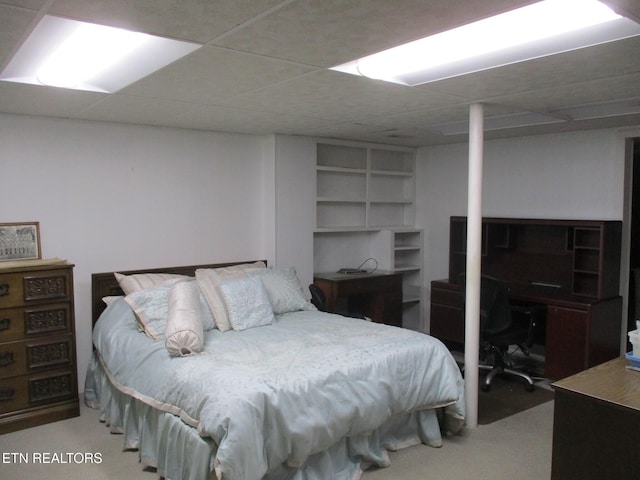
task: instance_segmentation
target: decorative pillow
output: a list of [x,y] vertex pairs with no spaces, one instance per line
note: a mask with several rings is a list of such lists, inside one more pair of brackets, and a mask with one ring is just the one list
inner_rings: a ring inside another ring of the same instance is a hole
[[120,298],[124,298],[122,296],[112,295],[113,296],[108,296],[102,297],[102,301],[107,305],[108,305]]
[[154,287],[136,291],[124,297],[124,299],[132,308],[137,318],[140,328],[148,336],[154,340],[158,340],[163,335],[166,325],[168,310],[168,298],[169,292],[174,284],[165,284]]
[[158,273],[149,273],[126,275],[118,273],[114,273],[115,277],[126,296],[137,291],[150,288],[168,283],[172,284],[181,281],[191,278],[185,275]]
[[294,311],[307,310],[317,310],[305,297],[294,267],[289,267],[284,269],[264,269],[251,273],[252,276],[257,276],[262,280],[269,298],[274,314],[282,314]]
[[200,295],[200,290],[196,282],[179,282],[170,288],[168,300],[168,312],[165,331],[165,346],[171,356],[186,356],[202,351],[203,343],[203,328]]
[[259,277],[247,277],[233,280],[227,280],[221,283],[220,288],[223,297],[227,307],[229,320],[233,329],[239,331],[266,325],[272,324],[274,320],[274,316],[265,287]]
[[257,262],[250,264],[244,264],[212,269],[196,269],[196,279],[200,288],[201,289],[215,319],[217,328],[222,332],[231,330],[232,326],[229,320],[224,300],[220,288],[221,283],[226,280],[232,279],[245,278],[251,273],[261,269],[266,269],[264,262]]

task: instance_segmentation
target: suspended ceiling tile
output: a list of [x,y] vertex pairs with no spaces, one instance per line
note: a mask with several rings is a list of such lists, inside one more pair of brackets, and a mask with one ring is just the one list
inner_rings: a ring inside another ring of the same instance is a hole
[[480,2],[471,2],[463,0],[432,0],[427,2],[423,0],[301,0],[291,2],[254,23],[232,32],[217,40],[216,44],[238,50],[247,51],[312,65],[328,67],[351,60],[485,17],[496,11],[501,12],[534,2],[522,0],[484,0]]
[[558,85],[576,83],[582,81],[623,75],[640,71],[640,35],[628,39],[541,58],[436,82],[422,86],[426,88],[430,87],[444,93],[466,97],[474,101],[487,100],[496,97],[542,89]]
[[0,69],[9,61],[11,56],[24,39],[29,27],[36,18],[36,13],[0,5]]
[[311,68],[285,61],[218,48],[205,46],[185,58],[178,61],[122,90],[120,94],[135,95],[191,102],[198,104],[218,102],[242,93],[258,89],[273,84],[313,71]]
[[284,114],[293,114],[302,110],[306,115],[345,122],[367,116],[373,116],[411,110],[425,106],[441,106],[453,101],[453,97],[434,92],[421,92],[413,88],[376,81],[372,81],[342,73],[325,70],[322,70],[231,99],[225,104],[243,108],[252,108]]
[[76,115],[75,118],[89,120],[104,121],[147,125],[174,126],[177,116],[193,108],[191,104],[181,102],[152,99],[122,95],[111,95]]
[[58,88],[52,88],[7,82],[0,82],[0,112],[69,118],[104,98],[106,94],[91,92],[81,92],[73,90]]
[[54,14],[100,24],[115,26],[157,35],[205,43],[241,23],[280,3],[283,0],[237,0],[191,1],[160,0],[146,1],[115,0],[53,0],[48,12]]

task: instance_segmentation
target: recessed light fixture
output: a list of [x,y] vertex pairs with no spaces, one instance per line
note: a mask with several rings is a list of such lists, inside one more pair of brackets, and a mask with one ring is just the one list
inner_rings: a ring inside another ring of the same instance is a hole
[[640,25],[617,14],[597,0],[546,0],[533,4],[365,57],[331,68],[334,70],[405,85],[417,85],[553,54],[621,39],[640,34]]
[[45,15],[0,75],[0,80],[99,92],[114,92],[198,49],[202,45],[159,37],[136,32]]

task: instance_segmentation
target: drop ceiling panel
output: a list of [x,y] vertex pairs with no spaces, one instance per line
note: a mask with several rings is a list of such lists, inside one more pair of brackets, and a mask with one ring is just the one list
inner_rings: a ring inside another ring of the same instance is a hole
[[561,110],[566,107],[580,105],[613,101],[623,99],[636,98],[640,97],[640,73],[636,73],[617,77],[584,81],[568,84],[561,84],[530,92],[526,92],[493,98],[492,102],[531,111],[550,112]]
[[249,108],[283,114],[294,114],[301,111],[310,116],[344,122],[352,121],[369,116],[386,115],[428,106],[441,106],[460,99],[434,92],[421,92],[410,87],[369,80],[342,73],[325,70],[321,70],[310,74],[235,98],[231,98],[225,105],[241,108]]
[[48,13],[75,18],[80,20],[125,28],[157,35],[204,43],[208,42],[217,36],[277,4],[283,0],[237,0],[191,1],[160,0],[146,1],[116,0],[53,0]]
[[0,69],[10,60],[10,57],[20,45],[26,36],[25,32],[29,31],[29,27],[36,17],[35,13],[0,5]]
[[485,100],[519,92],[529,92],[563,84],[577,83],[586,80],[600,79],[637,72],[640,66],[640,36],[624,40],[510,65],[424,85],[420,88],[433,88],[448,94],[462,96],[477,100]]
[[485,17],[496,11],[504,11],[534,2],[521,0],[485,0],[481,2],[458,0],[392,0],[300,0],[291,2],[258,21],[216,40],[216,44],[239,50],[252,52],[312,65],[328,67],[351,60]]
[[23,84],[0,82],[0,112],[22,114],[72,118],[82,111],[106,96],[105,94],[90,92],[82,92],[58,88],[50,88]]
[[205,46],[183,59],[178,61],[124,89],[120,93],[124,94],[192,102],[199,106],[203,104],[214,104],[242,93],[254,90],[278,83],[293,77],[297,77],[314,70],[309,67],[279,60],[215,47]]
[[265,135],[274,133],[289,134],[297,134],[300,130],[318,128],[330,123],[325,120],[309,117],[300,113],[293,115],[277,115],[270,112],[253,111],[217,106],[208,106],[208,107],[195,109],[180,115],[175,120],[174,124],[183,128],[206,129],[227,132],[233,132],[260,135]]

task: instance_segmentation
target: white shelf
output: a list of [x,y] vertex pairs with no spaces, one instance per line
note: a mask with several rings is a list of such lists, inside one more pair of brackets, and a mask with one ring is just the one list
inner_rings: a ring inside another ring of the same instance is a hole
[[331,142],[322,140],[316,144],[316,220],[314,234],[314,269],[331,269],[347,266],[355,267],[367,258],[375,258],[380,269],[401,272],[403,276],[403,325],[421,330],[424,305],[422,264],[422,231],[415,228],[415,150],[410,148],[361,144],[350,142]]
[[316,229],[324,230],[334,228],[341,231],[350,226],[356,231],[366,228],[410,227],[414,225],[415,210],[415,155],[413,149],[359,145],[339,143],[318,142],[316,146]]

